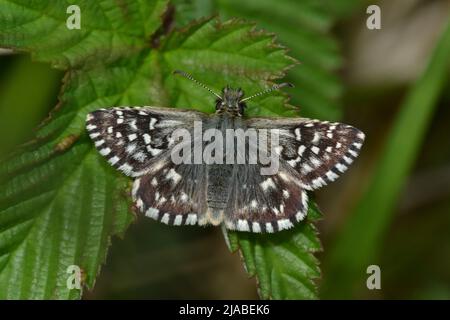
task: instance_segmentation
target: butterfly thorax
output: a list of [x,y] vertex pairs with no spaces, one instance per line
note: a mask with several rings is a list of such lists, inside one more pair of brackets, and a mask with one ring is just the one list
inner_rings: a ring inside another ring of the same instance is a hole
[[234,117],[239,117],[243,116],[244,110],[246,106],[244,102],[241,101],[244,95],[244,91],[240,88],[236,89],[231,88],[227,85],[222,91],[222,97],[216,101],[216,114],[228,114]]

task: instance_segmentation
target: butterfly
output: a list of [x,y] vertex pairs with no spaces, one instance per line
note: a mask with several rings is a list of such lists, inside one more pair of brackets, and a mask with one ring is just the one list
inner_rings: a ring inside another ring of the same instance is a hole
[[[365,137],[363,132],[347,124],[302,118],[267,118],[257,117],[249,118],[245,117],[246,101],[260,95],[291,85],[287,83],[280,84],[261,92],[245,98],[243,90],[224,87],[221,96],[183,71],[174,72],[193,81],[216,96],[216,112],[210,115],[199,111],[154,107],[115,107],[97,110],[87,115],[86,128],[97,150],[114,167],[133,179],[132,196],[136,208],[145,215],[168,225],[217,225],[224,224],[227,229],[260,233],[271,233],[291,228],[297,223],[305,219],[308,208],[308,192],[319,188],[337,179],[358,156]],[[246,151],[258,152],[263,147],[241,136],[250,130],[260,133],[259,137],[266,142],[266,150],[279,159],[277,170],[269,174],[261,173],[264,166],[261,162],[250,163],[248,155],[237,149],[219,154],[220,148],[210,152],[209,162],[202,156],[218,134],[225,134],[231,130],[237,134],[224,143],[227,147],[239,140]],[[183,151],[178,154],[185,160],[190,160],[197,155],[202,161],[173,161],[174,152],[177,148]],[[174,133],[181,132],[193,136],[192,140],[186,142]],[[217,135],[212,139],[205,139],[204,134],[212,130]],[[221,161],[231,154],[235,162]],[[236,163],[236,158],[245,160]],[[194,145],[201,146],[197,151]]]

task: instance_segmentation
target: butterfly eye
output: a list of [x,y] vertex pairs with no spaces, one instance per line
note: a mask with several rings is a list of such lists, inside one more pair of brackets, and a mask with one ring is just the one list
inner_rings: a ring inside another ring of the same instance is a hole
[[242,116],[244,113],[244,109],[246,108],[246,104],[241,102],[238,106],[239,106],[239,112]]
[[220,99],[217,99],[216,102],[216,110],[222,109],[225,105],[224,101]]

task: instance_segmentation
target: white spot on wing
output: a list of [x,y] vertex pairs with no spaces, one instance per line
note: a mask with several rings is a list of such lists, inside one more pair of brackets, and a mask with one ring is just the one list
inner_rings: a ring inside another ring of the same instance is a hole
[[188,195],[187,194],[183,192],[184,193],[182,193],[180,198],[182,202],[186,202],[188,199]]
[[145,133],[143,136],[145,144],[147,145],[151,143],[151,136],[149,134]]
[[144,153],[140,151],[132,155],[133,158],[138,161],[142,163],[143,162],[147,159],[146,153],[145,155]]
[[194,225],[197,221],[197,215],[192,213],[190,214],[188,214],[188,216],[186,220],[186,224],[189,225]]
[[295,131],[296,139],[299,141],[301,141],[301,132],[300,128],[296,128]]
[[148,217],[155,219],[159,218],[158,217],[159,210],[155,208],[150,208],[146,211],[145,215]]
[[253,222],[252,225],[252,231],[258,233],[262,232],[261,231],[261,228],[259,223],[257,222]]
[[93,139],[98,138],[96,137],[100,136],[100,133],[99,132],[95,132],[90,134],[90,138]]
[[163,196],[161,196],[158,202],[158,204],[163,204],[168,200]]
[[276,186],[272,178],[268,177],[270,178],[268,178],[264,181],[260,183],[261,189],[262,187],[263,191],[265,191],[269,188],[277,189],[276,188]]
[[282,180],[286,181],[290,181],[291,179],[285,172],[281,171],[278,174],[278,175]]
[[315,157],[311,157],[310,160],[311,162],[316,168],[320,166],[322,163],[319,159]]
[[240,231],[250,231],[248,222],[245,220],[239,219],[237,225],[237,229]]
[[287,219],[281,219],[283,220],[278,220],[278,226],[279,230],[283,230],[288,229],[292,227],[293,227],[293,225],[291,221]]
[[353,150],[349,149],[348,151],[353,157],[357,157],[358,155],[358,153]]
[[313,168],[307,164],[304,164],[302,168],[301,167],[301,171],[303,174],[307,174],[312,171],[313,171]]
[[136,131],[138,130],[138,129],[136,125],[136,119],[133,119],[129,124],[132,129]]
[[182,221],[182,214],[181,216],[180,214],[176,216],[173,223],[175,225],[181,225]]
[[320,134],[319,132],[315,132],[313,137],[312,142],[313,144],[317,144],[319,142],[320,138]]
[[296,213],[296,220],[298,221],[302,221],[304,219],[305,215],[303,212],[300,211]]
[[162,223],[167,224],[169,223],[169,219],[170,217],[169,213],[165,213],[162,218],[161,221]]
[[118,169],[128,175],[129,174],[131,174],[133,170],[132,166],[131,166],[127,163],[125,163],[121,165]]
[[319,188],[327,184],[326,183],[323,179],[324,178],[318,177],[320,178],[317,178],[313,180],[312,179],[312,184],[315,188]]
[[354,161],[350,158],[345,156],[343,157],[344,161],[348,164],[350,164]]
[[160,160],[150,167],[151,171],[151,172],[155,172],[158,171],[166,165],[166,160],[162,159],[164,160]]
[[135,200],[136,198],[137,190],[139,189],[140,183],[140,179],[136,179],[133,184],[132,191],[132,196]]
[[98,147],[105,143],[105,140],[101,139],[103,140],[100,140],[95,142],[95,146]]
[[287,161],[289,165],[295,168],[297,164],[297,163],[301,161],[301,159],[299,156],[298,158],[291,160],[289,160]]
[[120,159],[119,157],[115,156],[113,156],[113,157],[108,160],[108,161],[111,165],[115,165]]
[[306,147],[304,145],[300,145],[298,149],[298,155],[301,156],[303,155],[303,153],[306,149]]
[[181,178],[182,178],[180,174],[178,174],[172,167],[166,175],[166,179],[170,179],[175,183],[173,184],[177,184]]
[[157,121],[157,119],[155,118],[151,118],[149,125],[149,129],[152,130],[154,129],[154,126]]
[[141,211],[142,210],[144,205],[142,199],[138,198],[136,202],[137,209],[138,207]]
[[344,165],[340,163],[337,163],[336,165],[336,169],[337,169],[341,172],[345,172],[343,171],[347,170],[347,167]]
[[111,149],[109,148],[104,148],[100,150],[99,153],[104,156],[109,155],[107,154],[111,153]]
[[131,144],[126,147],[126,151],[128,154],[132,154],[135,150],[136,148],[136,144]]
[[333,181],[337,179],[338,177],[339,176],[332,171],[328,171],[326,174],[327,178],[331,181]]

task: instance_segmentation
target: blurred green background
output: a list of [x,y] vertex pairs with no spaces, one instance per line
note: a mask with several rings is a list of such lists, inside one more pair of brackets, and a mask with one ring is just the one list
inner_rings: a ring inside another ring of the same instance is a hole
[[[291,49],[290,54],[301,62],[289,73],[289,80],[297,86],[288,92],[292,97],[292,104],[301,106],[302,115],[325,120],[334,119],[354,125],[366,133],[367,139],[360,157],[347,173],[336,182],[316,193],[316,200],[325,215],[318,225],[324,249],[320,256],[323,277],[317,281],[323,298],[450,299],[450,63],[449,0],[403,0],[371,2],[359,1],[239,1],[174,1],[175,23],[181,27],[192,19],[217,13],[224,18],[237,16],[257,22],[257,26],[276,33],[281,43]],[[114,238],[107,260],[92,292],[85,292],[86,299],[123,298],[191,298],[234,299],[257,298],[255,279],[248,279],[238,255],[229,253],[219,228],[173,228],[139,217],[127,232],[124,239]],[[0,157],[33,137],[33,130],[56,104],[63,74],[44,64],[35,63],[27,56],[0,49]],[[365,285],[367,276],[366,269],[369,264],[380,265],[382,290],[368,290]],[[367,30],[367,5],[377,3],[381,8],[381,30]]]

